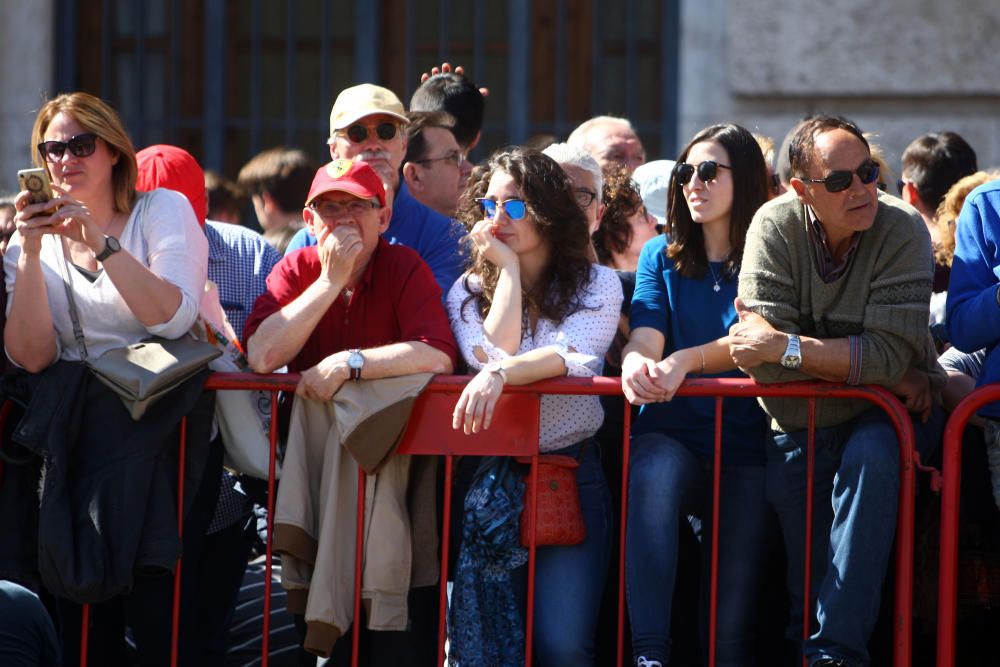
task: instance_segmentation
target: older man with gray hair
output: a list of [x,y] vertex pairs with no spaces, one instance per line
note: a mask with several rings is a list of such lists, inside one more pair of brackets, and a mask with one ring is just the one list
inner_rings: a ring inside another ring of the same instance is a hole
[[574,186],[576,200],[584,211],[588,222],[588,230],[591,235],[597,230],[605,208],[602,201],[603,177],[601,168],[593,157],[584,150],[566,143],[555,143],[545,148],[542,152],[559,164],[569,177]]
[[[405,181],[400,180],[400,169],[407,151],[408,140],[405,129],[408,119],[402,103],[391,90],[371,84],[361,84],[341,91],[334,103],[330,116],[330,136],[327,141],[331,159],[346,159],[364,162],[372,167],[388,190],[392,191],[391,204],[392,215],[388,227],[381,233],[391,245],[404,245],[415,250],[430,267],[444,295],[464,269],[465,259],[459,240],[464,233],[462,226],[423,204],[414,197]],[[316,245],[316,240],[306,227],[297,234],[288,245],[286,255],[299,248]]]
[[566,143],[585,150],[593,156],[603,170],[613,165],[623,166],[630,173],[637,167],[646,162],[646,153],[640,140],[628,119],[610,116],[597,116],[581,123],[570,135]]

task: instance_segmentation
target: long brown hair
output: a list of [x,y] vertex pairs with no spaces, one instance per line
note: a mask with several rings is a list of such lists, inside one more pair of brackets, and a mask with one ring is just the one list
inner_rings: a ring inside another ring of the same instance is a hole
[[114,210],[126,213],[130,212],[136,200],[136,184],[138,172],[135,149],[117,112],[101,99],[83,91],[60,95],[44,104],[37,114],[32,131],[31,153],[36,166],[49,169],[36,147],[43,141],[46,130],[56,115],[64,113],[76,120],[86,131],[95,134],[107,144],[112,153],[119,157],[112,169],[112,182]]
[[[485,168],[474,173],[458,205],[458,217],[470,230],[482,217],[474,199],[484,196],[494,173],[501,172],[510,175],[518,186],[540,236],[550,250],[550,259],[537,284],[522,294],[526,306],[536,308],[540,316],[557,322],[582,309],[581,292],[590,275],[589,238],[586,217],[576,200],[573,184],[559,165],[546,155],[531,149],[516,147],[502,150],[491,156]],[[466,305],[474,301],[481,317],[485,318],[492,304],[500,270],[472,248],[472,267],[463,278],[467,291],[473,294],[468,281],[471,275],[478,276],[482,286],[482,292],[469,297],[462,305],[463,314]]]
[[[692,147],[698,143],[713,141],[721,145],[728,152],[733,182],[733,194],[729,231],[731,251],[722,269],[726,276],[738,275],[744,248],[746,232],[757,209],[768,200],[768,178],[766,165],[760,148],[752,133],[737,124],[719,124],[703,129],[688,143],[678,157],[676,165],[684,164]],[[677,165],[671,176],[668,197],[668,218],[671,241],[666,250],[668,256],[675,262],[678,272],[685,277],[698,278],[704,276],[709,267],[702,226],[693,221],[681,186],[677,179]]]

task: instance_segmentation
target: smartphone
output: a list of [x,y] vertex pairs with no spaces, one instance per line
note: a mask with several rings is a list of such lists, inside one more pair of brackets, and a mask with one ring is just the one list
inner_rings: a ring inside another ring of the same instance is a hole
[[29,204],[42,203],[52,200],[54,196],[47,172],[44,168],[32,168],[18,171],[18,178],[20,189],[25,190],[29,192]]

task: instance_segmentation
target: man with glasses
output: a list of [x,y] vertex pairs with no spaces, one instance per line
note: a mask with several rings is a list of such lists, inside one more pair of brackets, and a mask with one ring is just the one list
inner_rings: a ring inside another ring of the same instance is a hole
[[[400,169],[408,146],[404,130],[408,121],[402,104],[391,90],[371,84],[361,84],[346,89],[339,94],[331,110],[329,147],[331,158],[355,160],[369,164],[381,179],[387,191],[391,192],[392,216],[384,233],[387,242],[413,248],[430,267],[442,291],[446,294],[463,269],[465,260],[458,241],[465,234],[462,226],[416,200],[400,177]],[[316,244],[316,238],[305,229],[297,233],[288,246],[287,252]]]
[[[883,385],[898,395],[913,415],[918,447],[925,459],[939,439],[942,415],[938,397],[945,381],[927,326],[933,262],[927,231],[918,215],[900,201],[877,192],[878,167],[872,162],[868,143],[856,125],[841,117],[817,116],[800,124],[790,145],[792,191],[770,201],[757,212],[747,234],[736,306],[741,319],[730,331],[730,352],[735,362],[760,383],[815,379],[855,385]],[[801,647],[811,666],[870,665],[867,644],[878,614],[883,580],[889,563],[895,529],[900,461],[896,432],[884,412],[864,400],[824,398],[816,402],[811,576],[809,637]],[[767,494],[779,517],[788,556],[788,583],[791,604],[789,640],[802,642],[808,423],[806,401],[788,398],[762,398],[761,403],[772,418],[773,437],[768,442]]]
[[[332,492],[329,443],[321,437],[309,437],[317,428],[297,429],[296,416],[352,404],[352,398],[330,402],[345,384],[424,373],[450,373],[455,365],[457,349],[434,276],[413,250],[387,242],[384,232],[393,215],[379,177],[367,163],[336,159],[317,171],[301,214],[319,243],[285,256],[274,269],[244,328],[249,361],[255,372],[268,373],[287,364],[289,371],[300,375],[275,515],[274,547],[283,554],[283,584],[288,592],[288,611],[305,616],[305,649],[325,657],[333,653],[332,664],[349,664],[351,619],[353,587],[345,597],[343,582],[353,580],[354,549],[343,546],[348,533],[353,540],[354,510],[338,503],[346,496]],[[378,632],[362,628],[368,665],[402,666],[431,664],[436,654],[437,593],[435,563],[426,568],[407,552],[409,533],[400,529],[391,558],[374,558],[365,564],[366,578],[375,570],[401,574],[409,587],[378,589],[366,610]],[[358,409],[373,409],[392,391],[369,384],[373,393]],[[326,500],[311,499],[319,508],[302,501],[302,495],[322,487]],[[385,488],[394,478],[379,477],[369,489]],[[342,473],[356,480],[354,460]],[[364,444],[371,450],[383,443],[374,436]],[[394,415],[387,408],[382,418],[391,425]],[[323,434],[340,432],[324,422]]]
[[605,208],[602,200],[603,176],[601,168],[593,157],[584,150],[566,143],[556,143],[548,146],[542,152],[557,162],[573,183],[577,201],[583,209],[587,219],[589,231],[591,235],[597,230]]
[[417,201],[431,209],[450,218],[454,217],[460,196],[472,167],[466,159],[465,153],[459,145],[453,132],[455,121],[451,116],[443,112],[409,112],[409,122],[406,127],[407,149],[403,162],[402,175],[408,190]]

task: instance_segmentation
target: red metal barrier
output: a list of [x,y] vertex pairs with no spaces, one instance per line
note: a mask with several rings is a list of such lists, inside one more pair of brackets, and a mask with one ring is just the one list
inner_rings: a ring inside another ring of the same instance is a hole
[[945,426],[943,445],[940,542],[937,635],[937,667],[955,667],[956,638],[958,550],[962,447],[963,435],[968,421],[981,407],[1000,400],[1000,383],[979,388],[962,400],[952,412]]
[[[904,406],[886,388],[836,385],[825,383],[801,383],[778,385],[758,385],[748,379],[695,379],[684,382],[677,395],[711,398],[716,400],[712,565],[710,579],[710,665],[715,665],[715,650],[720,468],[723,397],[768,397],[801,398],[808,400],[810,435],[808,447],[809,482],[807,499],[806,593],[808,597],[812,491],[813,430],[816,399],[853,398],[866,400],[884,410],[896,429],[900,448],[900,497],[897,523],[896,586],[894,609],[894,667],[907,667],[911,663],[913,551],[915,468],[913,427]],[[439,665],[444,661],[447,564],[454,455],[528,455],[533,457],[530,483],[535,484],[540,403],[541,394],[620,395],[621,389],[618,378],[560,378],[523,386],[507,386],[496,408],[492,430],[469,437],[451,429],[450,411],[469,378],[462,376],[437,376],[417,401],[399,452],[407,455],[445,455],[445,496],[441,553]],[[277,392],[294,390],[298,375],[217,374],[208,378],[206,390],[271,390],[272,408],[268,494],[268,535],[272,533],[275,496],[274,476],[277,435]],[[619,545],[621,567],[618,573],[618,663],[621,667],[624,624],[624,576],[627,493],[623,493]],[[358,525],[355,560],[355,619],[360,618],[361,564],[365,474],[359,468]],[[272,563],[271,539],[267,539],[262,648],[262,665],[267,667]],[[529,584],[526,631],[526,665],[531,664],[535,546],[529,548]],[[622,489],[628,489],[630,408],[626,404],[623,443]],[[177,665],[180,567],[178,563],[173,616],[172,665]],[[182,440],[178,499],[179,533],[183,528],[183,444]],[[86,665],[87,611],[85,606],[81,639],[82,665]],[[353,623],[353,664],[357,664],[360,623]],[[810,606],[807,599],[804,636],[808,637]],[[942,573],[944,568],[944,516],[942,522]],[[947,472],[952,475],[957,488],[958,474],[953,465]],[[504,438],[497,437],[502,424]],[[953,503],[957,512],[957,491]]]

